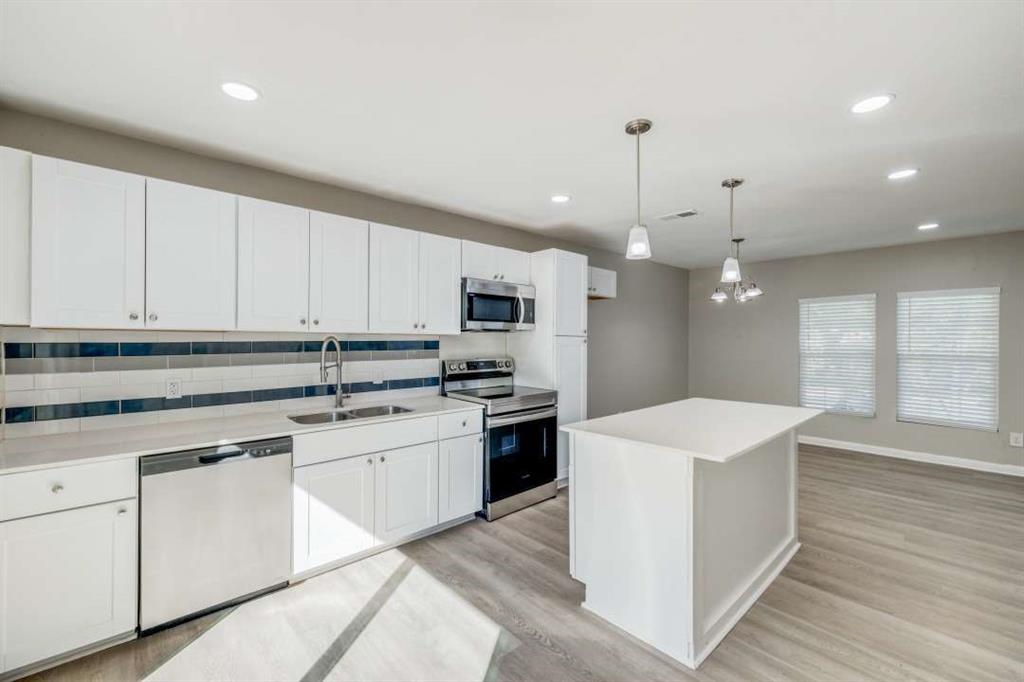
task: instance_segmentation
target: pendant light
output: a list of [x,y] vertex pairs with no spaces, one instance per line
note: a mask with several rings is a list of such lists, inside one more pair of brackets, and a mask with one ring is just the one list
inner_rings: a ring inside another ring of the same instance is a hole
[[625,132],[636,137],[636,221],[629,230],[627,246],[625,257],[632,260],[647,259],[651,258],[652,254],[647,227],[641,222],[640,199],[640,136],[650,130],[652,126],[652,121],[645,119],[635,119],[626,124]]
[[737,243],[737,252],[735,257],[730,251],[730,254],[725,260],[722,267],[721,282],[729,284],[741,282],[742,278],[738,258],[738,244],[734,237],[734,190],[745,181],[741,178],[729,178],[722,181],[722,186],[729,189],[730,201],[730,239],[733,243]]

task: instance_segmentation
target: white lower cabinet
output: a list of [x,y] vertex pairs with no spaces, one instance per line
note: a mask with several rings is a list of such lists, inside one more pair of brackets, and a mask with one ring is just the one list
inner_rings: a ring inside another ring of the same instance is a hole
[[0,672],[9,671],[135,630],[137,615],[137,504],[131,499],[29,517],[0,523]]
[[479,434],[444,440],[439,443],[438,494],[438,522],[443,523],[482,510],[483,472],[483,437]]
[[376,454],[374,528],[377,542],[388,543],[438,524],[438,442],[431,442]]
[[298,573],[370,549],[375,545],[374,532],[374,461],[372,455],[364,455],[296,468],[294,474],[293,501],[293,572]]

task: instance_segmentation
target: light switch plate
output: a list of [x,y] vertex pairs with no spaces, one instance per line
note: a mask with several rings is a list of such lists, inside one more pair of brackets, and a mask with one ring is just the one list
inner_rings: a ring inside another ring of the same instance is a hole
[[1024,448],[1024,433],[1020,432],[1010,432],[1010,443],[1011,447],[1017,447]]
[[166,381],[166,399],[180,399],[182,396],[182,381],[179,379],[171,379]]

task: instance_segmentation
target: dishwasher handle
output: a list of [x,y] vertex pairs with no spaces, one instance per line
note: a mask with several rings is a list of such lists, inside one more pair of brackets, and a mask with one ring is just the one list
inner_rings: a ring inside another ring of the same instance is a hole
[[292,451],[291,437],[269,440],[217,446],[187,451],[151,455],[142,457],[140,471],[142,477],[154,475],[251,459],[281,455],[290,455]]

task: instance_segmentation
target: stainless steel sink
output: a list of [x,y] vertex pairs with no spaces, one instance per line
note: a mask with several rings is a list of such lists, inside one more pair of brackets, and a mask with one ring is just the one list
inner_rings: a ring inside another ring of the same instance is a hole
[[412,412],[414,410],[394,405],[383,405],[341,410],[334,410],[325,412],[288,416],[293,421],[300,424],[313,424],[332,423],[350,420],[392,415]]
[[359,418],[346,411],[340,410],[310,414],[294,415],[289,416],[289,419],[300,424],[312,424],[331,423],[355,419]]
[[380,406],[371,406],[346,410],[356,418],[363,418],[383,416],[408,413],[414,410],[394,405],[384,405]]

